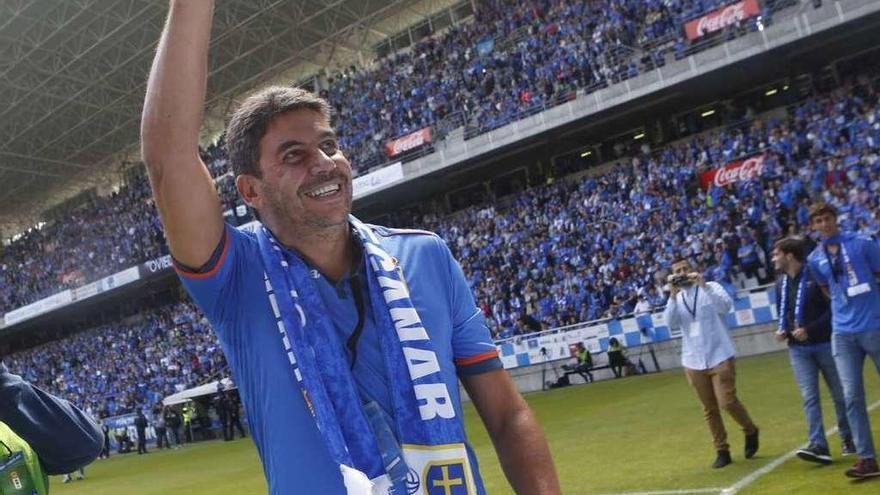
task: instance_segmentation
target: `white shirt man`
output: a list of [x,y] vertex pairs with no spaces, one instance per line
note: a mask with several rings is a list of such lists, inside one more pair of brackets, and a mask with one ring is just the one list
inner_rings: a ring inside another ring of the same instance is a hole
[[745,431],[745,458],[752,458],[758,449],[758,429],[737,397],[735,383],[735,354],[725,317],[733,305],[731,298],[722,286],[714,282],[706,283],[698,272],[694,272],[689,260],[682,259],[672,263],[672,273],[669,277],[671,291],[664,317],[670,329],[682,329],[682,364],[689,382],[696,392],[704,408],[704,415],[712,436],[717,455],[713,468],[721,468],[731,463],[726,431],[719,410],[724,408]]

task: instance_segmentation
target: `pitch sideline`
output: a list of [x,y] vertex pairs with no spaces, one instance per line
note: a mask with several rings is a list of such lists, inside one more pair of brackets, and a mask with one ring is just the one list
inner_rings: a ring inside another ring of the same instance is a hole
[[[725,488],[712,487],[702,488],[669,490],[659,491],[626,492],[599,494],[602,495],[682,495],[701,494],[734,495],[744,488],[751,484],[762,476],[774,470],[789,460],[795,457],[798,450],[806,446],[806,443],[797,447],[791,451],[778,457],[769,463],[750,473],[733,484]],[[880,407],[880,399],[867,406],[869,412],[874,410]],[[838,427],[835,426],[827,431],[826,435],[831,436],[838,433]]]
[[[806,444],[803,444],[747,475],[732,485],[722,490],[720,495],[733,495],[739,492],[743,488],[749,485],[762,476],[772,471],[789,460],[795,457],[798,450],[806,446]],[[872,411],[880,406],[880,400],[868,405],[867,410]],[[838,433],[838,427],[834,426],[833,428],[829,429],[826,435],[831,436]]]

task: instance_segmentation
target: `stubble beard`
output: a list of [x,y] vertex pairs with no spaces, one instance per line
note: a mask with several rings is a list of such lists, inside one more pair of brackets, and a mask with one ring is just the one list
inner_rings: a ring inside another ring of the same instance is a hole
[[[319,215],[311,213],[304,205],[301,197],[297,194],[292,198],[288,200],[277,190],[273,189],[267,196],[270,209],[273,217],[281,221],[281,228],[287,229],[296,234],[319,237],[328,237],[332,236],[342,229],[347,228],[348,222],[348,216],[351,210],[352,200],[350,194],[345,203],[344,211],[331,215]],[[300,205],[299,210],[292,207],[297,201]]]

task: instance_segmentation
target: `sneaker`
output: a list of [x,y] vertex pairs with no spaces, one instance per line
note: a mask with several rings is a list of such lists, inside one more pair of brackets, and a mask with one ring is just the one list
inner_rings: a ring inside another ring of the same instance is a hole
[[73,480],[72,479],[69,475],[67,475],[63,478],[62,482],[65,483],[69,483]]
[[860,458],[845,474],[847,477],[861,479],[876,477],[880,476],[880,469],[875,459]]
[[745,436],[745,450],[744,454],[746,459],[751,459],[757,452],[759,448],[759,430],[756,428],[754,432]]
[[843,456],[849,456],[857,454],[856,448],[852,439],[848,438],[842,441],[842,445],[841,454]]
[[811,443],[807,448],[799,449],[796,454],[800,458],[809,462],[813,462],[825,465],[831,464],[832,460],[828,448],[820,446]]
[[728,450],[720,450],[717,452],[717,456],[712,466],[713,468],[717,469],[722,468],[732,463],[732,459]]

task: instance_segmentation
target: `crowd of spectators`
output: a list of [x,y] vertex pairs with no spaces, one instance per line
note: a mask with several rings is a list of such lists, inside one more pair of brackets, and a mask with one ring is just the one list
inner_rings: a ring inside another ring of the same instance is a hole
[[58,340],[4,357],[5,363],[28,381],[77,404],[95,417],[100,418],[150,409],[167,395],[228,375],[226,362],[215,335],[204,317],[188,301],[153,308],[135,317],[130,323],[119,322],[94,328],[64,339]]
[[[597,319],[647,311],[665,304],[663,288],[670,261],[682,253],[698,260],[708,279],[722,282],[729,290],[735,279],[771,280],[767,254],[774,240],[784,233],[808,231],[806,205],[819,198],[836,206],[844,229],[876,236],[880,230],[880,105],[877,81],[861,77],[828,94],[814,96],[788,109],[786,117],[750,120],[743,124],[710,132],[652,151],[646,147],[604,172],[564,178],[516,194],[499,203],[476,206],[445,216],[430,214],[395,221],[400,226],[415,226],[436,231],[445,239],[460,262],[497,339]],[[118,414],[153,405],[166,395],[220,377],[226,368],[223,355],[207,322],[190,303],[182,302],[157,308],[125,322],[104,326],[5,357],[8,364],[30,381],[77,402],[98,416]],[[765,155],[763,175],[725,187],[703,190],[694,175],[729,161],[758,154]]]
[[[593,89],[615,83],[662,63],[671,52],[680,57],[688,46],[681,23],[731,2],[719,0],[543,0],[538,2],[519,0],[493,0],[479,3],[472,22],[464,22],[415,44],[410,50],[378,60],[371,69],[347,70],[331,78],[327,89],[321,91],[338,113],[337,126],[341,143],[357,169],[363,171],[383,161],[385,142],[430,125],[441,130],[464,125],[482,132],[499,126],[514,118],[569,99],[577,89]],[[146,178],[141,173],[110,197],[95,197],[65,212],[42,229],[34,229],[0,251],[0,313],[20,307],[67,287],[75,287],[166,253],[163,237]],[[237,206],[234,182],[227,169],[222,140],[202,153],[217,180],[226,211]],[[789,0],[763,0],[765,13],[788,4]]]
[[[770,282],[772,274],[768,261],[773,241],[785,233],[808,232],[807,204],[820,198],[840,209],[843,228],[876,236],[880,230],[880,115],[876,82],[864,77],[829,94],[811,98],[790,109],[787,118],[749,121],[744,125],[713,132],[652,152],[645,149],[602,175],[559,181],[522,192],[507,207],[475,206],[446,219],[428,215],[411,223],[440,233],[461,262],[495,336],[501,338],[529,331],[630,314],[641,300],[655,307],[665,304],[662,290],[671,260],[681,254],[696,257],[709,280],[717,280],[732,291],[734,280],[751,279],[752,284]],[[764,154],[764,173],[752,180],[703,190],[694,179],[699,173],[740,158]]]
[[[493,0],[479,4],[473,22],[456,25],[443,34],[416,43],[410,50],[379,60],[371,70],[345,70],[329,80],[329,88],[322,91],[341,117],[339,124],[341,143],[362,171],[386,160],[384,146],[387,141],[432,125],[440,133],[464,123],[470,136],[491,130],[523,116],[574,98],[579,88],[589,92],[619,82],[666,63],[667,57],[681,58],[697,47],[686,38],[682,23],[733,2],[717,0],[594,0],[590,1],[548,0],[527,3],[520,0]],[[769,23],[770,12],[793,3],[792,1],[764,0],[762,23]],[[747,21],[715,35],[730,38],[749,29]]]
[[157,256],[165,251],[162,229],[151,196],[151,191],[146,177],[142,174],[135,177],[124,187],[106,197],[92,196],[85,199],[83,203],[67,210],[63,216],[41,228],[32,229],[21,237],[0,249],[0,314],[15,309],[66,288],[76,287]]

